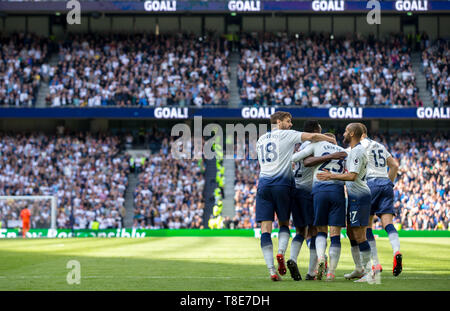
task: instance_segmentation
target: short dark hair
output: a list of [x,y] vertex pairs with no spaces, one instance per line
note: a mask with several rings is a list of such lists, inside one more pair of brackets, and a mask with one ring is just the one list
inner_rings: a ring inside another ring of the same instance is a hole
[[288,112],[282,111],[277,111],[271,115],[270,120],[271,124],[277,124],[277,120],[283,121],[284,119],[288,118],[292,119],[292,115]]
[[361,137],[363,133],[363,128],[360,123],[351,123],[347,126],[349,126],[349,130],[350,132],[354,132],[354,136],[357,138],[361,138]]
[[336,138],[335,134],[330,132],[328,132],[326,133],[323,134],[329,137]]
[[320,129],[320,125],[318,121],[316,120],[309,120],[304,123],[303,131],[305,132],[312,133]]
[[358,123],[361,127],[364,135],[365,133],[367,136],[368,130],[367,132],[367,127],[362,123]]

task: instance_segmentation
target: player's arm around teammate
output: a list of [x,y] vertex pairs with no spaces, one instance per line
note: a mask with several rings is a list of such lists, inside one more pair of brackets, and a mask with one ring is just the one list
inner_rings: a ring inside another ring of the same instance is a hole
[[[317,255],[315,243],[317,232],[314,223],[314,208],[312,192],[314,171],[316,166],[328,161],[335,159],[342,159],[346,157],[346,153],[341,154],[336,156],[336,154],[320,156],[309,156],[314,153],[313,142],[307,141],[302,144],[299,151],[292,156],[293,162],[293,169],[296,187],[293,191],[291,213],[296,232],[296,236],[292,239],[290,255],[287,265],[294,280],[298,281],[302,279],[297,263],[298,258],[302,245],[305,240],[310,252],[309,265],[308,272],[306,276],[306,280],[314,280],[316,275]],[[321,133],[322,129],[318,121],[312,120],[305,122],[303,131],[307,133]],[[307,156],[308,167],[304,166],[303,158]]]
[[351,123],[346,128],[344,135],[344,143],[348,143],[351,148],[347,161],[347,173],[339,174],[333,174],[329,172],[322,172],[317,175],[318,180],[341,180],[346,182],[348,197],[347,220],[347,227],[349,231],[358,244],[363,267],[367,270],[361,281],[373,282],[371,271],[371,259],[370,246],[366,237],[366,230],[369,223],[371,196],[370,190],[365,179],[367,168],[367,157],[365,149],[360,143],[362,138],[363,130],[361,126],[356,123]]

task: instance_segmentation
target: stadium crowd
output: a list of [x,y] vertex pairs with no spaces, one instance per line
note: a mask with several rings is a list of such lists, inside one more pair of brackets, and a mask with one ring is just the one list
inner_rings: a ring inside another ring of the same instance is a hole
[[[133,228],[203,228],[204,197],[203,192],[205,184],[203,161],[173,159],[170,151],[171,137],[162,133],[154,132],[152,142],[155,151],[142,162],[138,159],[131,165],[130,157],[118,155],[121,142],[119,136],[84,134],[86,133],[46,135],[41,133],[31,134],[16,134],[0,133],[0,195],[57,195],[57,228],[70,228],[72,221],[75,229],[92,228],[119,228],[123,226],[125,193],[130,172],[136,174],[138,181],[134,195]],[[405,230],[449,230],[450,205],[449,188],[449,145],[447,135],[439,133],[430,133],[375,135],[371,138],[383,143],[400,163],[400,167],[394,190],[394,206],[397,212],[394,223]],[[259,169],[257,160],[236,160],[235,197],[236,217],[224,219],[224,226],[228,228],[256,228],[254,207]],[[28,202],[20,200],[0,200],[0,220],[3,226],[18,226],[20,210],[25,205],[31,206],[31,228],[50,227],[51,200]],[[373,229],[380,229],[380,222],[376,221]]]
[[[87,229],[97,225],[100,229],[122,227],[125,214],[124,205],[124,196],[128,181],[129,162],[127,156],[119,155],[120,138],[116,136],[100,134],[96,135],[88,133],[64,134],[48,135],[41,133],[27,134],[23,133],[19,134],[0,133],[0,195],[10,196],[25,195],[51,195],[57,196],[57,228],[70,228],[73,221],[74,229]],[[17,221],[23,201],[16,201],[0,200],[0,217],[4,225],[8,225],[8,221]],[[50,199],[41,203],[32,203],[40,209],[32,209],[31,227],[36,228],[45,223],[45,227],[49,227]]]
[[403,229],[424,230],[449,230],[450,204],[449,188],[450,184],[449,171],[449,153],[450,149],[448,137],[435,133],[426,135],[410,134],[402,136],[392,134],[386,142],[390,148],[392,156],[398,159],[400,166],[399,174],[394,191],[394,206],[398,209],[397,221],[401,224]]
[[[0,105],[33,106],[36,102],[39,86],[42,81],[49,81],[49,92],[46,97],[46,105],[52,107],[69,106],[82,107],[115,106],[123,107],[132,106],[154,107],[170,105],[181,106],[208,106],[227,105],[230,99],[230,71],[229,62],[230,50],[228,42],[223,38],[212,39],[183,34],[158,36],[146,34],[123,35],[71,34],[65,40],[58,42],[31,34],[15,34],[0,38]],[[356,37],[332,37],[322,34],[242,34],[240,41],[240,61],[237,68],[237,81],[242,105],[266,106],[270,105],[312,107],[346,106],[353,107],[376,106],[415,107],[424,105],[419,98],[411,61],[412,51],[407,36],[393,34],[384,39]],[[450,81],[448,74],[448,44],[443,39],[432,44],[425,34],[421,39],[423,71],[435,106],[448,105],[448,92]],[[57,65],[49,66],[51,55],[57,56]]]
[[[448,137],[442,133],[410,134],[402,134],[376,135],[371,138],[384,144],[395,158],[399,161],[400,167],[394,190],[394,207],[397,213],[393,223],[405,230],[449,230],[450,204],[449,152],[450,148]],[[226,224],[232,223],[237,228],[256,228],[254,211],[259,170],[258,160],[236,160],[235,199],[236,217]],[[375,221],[373,229],[381,229],[380,221]]]
[[0,106],[33,106],[36,102],[39,87],[42,80],[47,77],[49,70],[48,59],[52,50],[49,40],[35,35],[22,33],[20,34],[15,34],[5,37],[0,36]]
[[174,139],[167,135],[161,137],[160,144],[160,150],[156,152],[152,152],[149,157],[137,171],[139,181],[135,189],[135,195],[134,200],[135,212],[133,222],[133,227],[136,228],[158,229],[163,228],[175,229],[184,228],[203,228],[203,215],[205,203],[203,196],[203,192],[205,184],[203,161],[190,160],[184,159],[182,160],[174,158],[171,152],[170,146]]
[[449,72],[450,54],[447,42],[443,40],[439,40],[430,46],[425,46],[422,55],[422,69],[425,75],[427,84],[426,83],[427,90],[431,92],[431,94],[434,106],[441,106],[448,105],[449,101],[450,79]]
[[419,99],[411,62],[411,50],[407,46],[406,36],[392,35],[383,40],[356,38],[332,38],[322,35],[289,35],[261,34],[259,35],[247,35],[241,39],[241,58],[238,68],[238,82],[242,104],[264,106],[270,105],[312,107],[347,106],[351,107],[378,106],[390,106],[397,107],[422,105]]
[[59,60],[58,65],[50,68],[50,90],[46,104],[53,107],[71,105],[82,107],[89,107],[114,105],[119,107],[136,106],[150,107],[172,105],[182,106],[227,105],[229,96],[228,88],[229,82],[228,54],[227,45],[221,40],[199,40],[195,35],[162,35],[158,36],[145,34],[127,35],[74,35],[59,44]]

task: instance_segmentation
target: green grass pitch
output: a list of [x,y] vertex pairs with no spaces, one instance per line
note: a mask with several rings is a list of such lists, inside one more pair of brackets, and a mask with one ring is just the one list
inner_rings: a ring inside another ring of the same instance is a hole
[[[0,240],[0,290],[108,290],[124,291],[129,290],[217,291],[301,291],[378,290],[389,291],[393,290],[420,291],[450,290],[450,238],[401,238],[401,247],[404,260],[403,273],[397,277],[392,276],[392,251],[387,237],[377,239],[379,257],[384,270],[382,274],[382,285],[373,285],[356,283],[344,279],[343,274],[352,271],[353,266],[348,239],[342,239],[342,252],[337,271],[337,278],[334,282],[318,281],[293,281],[288,272],[281,282],[270,282],[258,239],[243,237],[151,237],[139,239],[115,238],[31,239]],[[79,260],[81,267],[81,284],[67,284],[66,276],[71,271],[66,267],[68,260]],[[300,269],[303,279],[306,274],[309,260],[309,251],[304,243],[299,257]],[[275,250],[278,243],[277,239],[273,239]]]

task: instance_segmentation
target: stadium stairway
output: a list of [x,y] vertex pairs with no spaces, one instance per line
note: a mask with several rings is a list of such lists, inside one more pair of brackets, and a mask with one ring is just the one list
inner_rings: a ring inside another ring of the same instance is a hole
[[[43,77],[43,78],[40,84],[37,96],[36,105],[34,106],[41,108],[45,108],[46,106],[45,98],[49,92],[49,81],[48,77]],[[58,62],[59,58],[58,54],[54,54],[50,57],[49,62],[49,67],[56,66]]]
[[49,92],[49,90],[48,81],[47,81],[44,79],[40,84],[37,96],[36,105],[36,107],[41,108],[45,108],[46,106],[45,98]]
[[134,173],[129,173],[128,176],[128,186],[125,193],[125,215],[124,222],[123,226],[126,228],[130,228],[133,226],[134,208],[134,193],[136,186],[138,182],[138,175]]
[[237,67],[239,63],[240,59],[240,55],[236,52],[231,52],[229,60],[230,60],[229,64],[230,68],[230,83],[229,87],[230,93],[230,98],[229,107],[235,108],[239,107],[240,101],[239,91],[237,81]]
[[422,71],[421,58],[421,53],[419,52],[413,52],[412,55],[411,59],[412,67],[416,77],[416,84],[419,89],[419,97],[422,101],[425,107],[429,106],[433,106],[432,98],[430,93],[426,88],[426,78]]
[[224,195],[222,215],[224,217],[228,216],[231,218],[233,218],[235,214],[234,198],[235,170],[235,159],[224,159],[225,175],[224,191]]
[[208,160],[209,159],[204,159],[205,169],[205,184],[203,196],[204,196],[205,204],[203,216],[203,224],[205,228],[208,228],[208,222],[211,214],[212,214],[214,203],[215,205],[214,191],[217,186],[216,179],[216,174],[217,170],[216,163],[216,158]]

